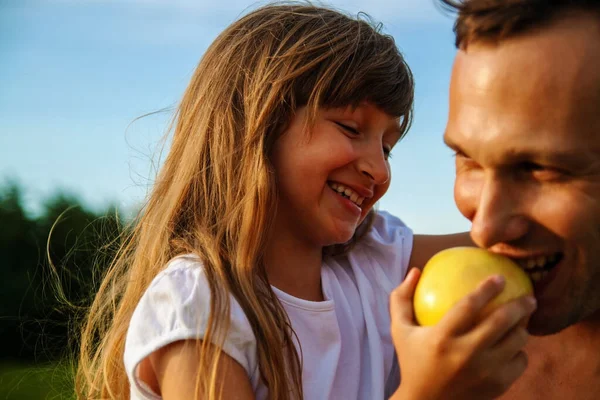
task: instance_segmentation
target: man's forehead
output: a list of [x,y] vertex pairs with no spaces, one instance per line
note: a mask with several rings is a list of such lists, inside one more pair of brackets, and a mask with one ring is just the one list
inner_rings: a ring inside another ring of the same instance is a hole
[[458,52],[452,76],[450,95],[450,110],[447,131],[450,141],[475,144],[500,146],[511,140],[523,147],[531,140],[531,151],[538,152],[542,146],[575,146],[570,152],[576,152],[583,146],[595,147],[600,145],[600,24],[597,19],[581,20],[578,25],[566,20],[542,31],[503,41],[496,45],[486,44],[472,44],[464,51]]
[[458,78],[465,78],[474,89],[485,90],[491,86],[513,82],[525,90],[541,86],[548,91],[563,90],[571,90],[579,96],[587,96],[587,93],[600,91],[600,20],[598,16],[578,13],[561,19],[542,29],[506,39],[494,44],[485,42],[481,43],[476,42],[458,52],[454,70]]

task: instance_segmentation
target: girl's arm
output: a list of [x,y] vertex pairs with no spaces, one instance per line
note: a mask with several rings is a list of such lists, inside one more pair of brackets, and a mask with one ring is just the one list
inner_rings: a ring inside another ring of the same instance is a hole
[[[160,394],[164,400],[201,398],[201,393],[197,394],[198,368],[200,358],[199,349],[202,347],[193,340],[186,340],[173,343],[155,352],[149,357],[149,361],[156,377],[160,390]],[[218,382],[218,386],[222,387],[221,400],[254,400],[254,393],[246,371],[241,365],[227,354],[223,353],[220,360]]]
[[408,271],[413,268],[416,268],[422,270],[427,261],[436,253],[447,248],[462,246],[474,246],[468,232],[444,235],[415,235],[413,241],[413,246]]

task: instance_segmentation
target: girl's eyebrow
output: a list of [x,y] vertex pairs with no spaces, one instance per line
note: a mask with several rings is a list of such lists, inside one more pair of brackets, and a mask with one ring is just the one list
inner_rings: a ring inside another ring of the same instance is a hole
[[400,140],[402,136],[402,131],[399,126],[398,128],[394,128],[391,132],[392,135],[393,133],[393,141],[392,146],[395,146]]

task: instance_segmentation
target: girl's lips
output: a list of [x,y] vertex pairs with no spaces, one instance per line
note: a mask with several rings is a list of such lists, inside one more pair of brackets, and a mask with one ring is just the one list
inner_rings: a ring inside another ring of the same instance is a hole
[[328,185],[338,184],[342,185],[351,189],[355,192],[361,197],[365,198],[365,200],[372,198],[374,194],[373,190],[363,186],[354,184],[341,182],[342,181],[328,180]]
[[330,187],[329,188],[331,192],[334,196],[335,196],[345,209],[354,215],[360,216],[362,213],[362,209],[356,204],[349,199],[344,197],[341,195],[336,191]]

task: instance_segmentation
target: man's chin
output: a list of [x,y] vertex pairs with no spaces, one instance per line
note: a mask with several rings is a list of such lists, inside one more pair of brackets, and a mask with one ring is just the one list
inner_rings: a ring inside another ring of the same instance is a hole
[[527,328],[530,335],[537,336],[546,336],[556,334],[565,329],[572,324],[567,321],[562,321],[558,318],[546,315],[534,313],[534,314],[529,321]]

